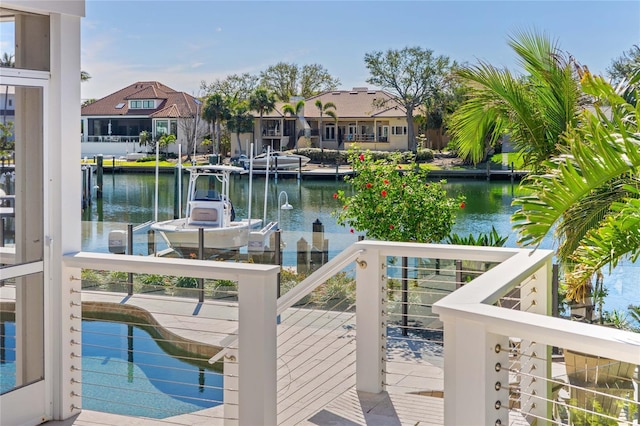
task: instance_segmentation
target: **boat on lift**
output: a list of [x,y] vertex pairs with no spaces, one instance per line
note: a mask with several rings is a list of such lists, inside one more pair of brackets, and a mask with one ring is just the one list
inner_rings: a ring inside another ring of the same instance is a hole
[[253,169],[258,170],[265,170],[268,166],[270,170],[288,170],[300,168],[310,162],[310,158],[303,155],[279,151],[269,151],[255,156],[252,160],[245,155],[240,155],[239,163],[248,171],[251,160],[253,163]]
[[[236,220],[236,214],[230,196],[230,174],[242,172],[243,168],[226,165],[205,165],[184,167],[190,172],[187,196],[186,217],[158,222],[151,225],[151,229],[158,232],[170,247],[182,257],[196,257],[199,252],[199,229],[203,229],[204,240],[203,245],[205,258],[216,257],[225,252],[236,251],[249,244],[250,234],[260,231],[263,221],[259,219],[246,219]],[[268,224],[260,233],[268,235],[270,229],[274,228],[274,224]]]

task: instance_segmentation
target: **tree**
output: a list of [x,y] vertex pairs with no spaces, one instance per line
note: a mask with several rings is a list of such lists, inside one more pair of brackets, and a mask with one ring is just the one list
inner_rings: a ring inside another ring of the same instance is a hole
[[248,73],[242,74],[233,74],[228,76],[224,79],[218,79],[209,85],[204,81],[201,82],[201,89],[205,91],[208,94],[219,93],[228,99],[235,99],[240,101],[244,100],[248,100],[250,96],[255,90],[258,87],[259,77]]
[[332,77],[329,73],[322,65],[316,64],[306,65],[301,68],[298,64],[280,62],[275,65],[270,66],[260,74],[260,85],[269,91],[273,92],[278,99],[284,102],[288,102],[292,96],[310,97],[322,91],[329,90],[335,90],[340,83],[339,79]]
[[313,96],[324,91],[335,90],[340,86],[340,80],[331,76],[327,70],[322,65],[316,64],[312,64],[310,65],[304,65],[300,73],[300,87],[299,96],[306,98]]
[[168,133],[170,134],[163,134],[159,137],[158,142],[159,148],[161,152],[163,148],[165,149],[165,153],[168,152],[168,146],[176,141],[176,136],[172,134]]
[[[0,59],[0,67],[15,67],[14,57],[13,55],[6,52],[5,51]],[[2,124],[6,126],[7,124],[6,118],[7,114],[8,102],[8,95],[9,85],[6,85],[5,92],[4,103],[3,122]]]
[[[567,297],[574,300],[583,300],[588,293],[591,277],[608,264],[615,266],[619,260],[629,256],[633,261],[640,256],[640,193],[638,189],[640,160],[640,134],[638,127],[640,112],[636,104],[630,104],[607,82],[586,72],[582,78],[582,89],[595,99],[594,112],[585,109],[580,116],[581,125],[570,129],[565,136],[566,148],[547,163],[544,173],[532,175],[525,182],[525,188],[531,191],[530,195],[513,200],[519,209],[512,217],[515,229],[519,232],[519,243],[536,246],[554,227],[562,244],[559,254],[561,260],[577,262],[577,267],[564,276],[568,288]],[[575,225],[567,226],[571,219],[578,215],[587,218],[578,232]],[[640,68],[636,68],[630,83],[635,86],[640,80]],[[562,250],[571,240],[575,240],[575,250]],[[608,112],[601,105],[609,105],[612,111]]]
[[263,137],[262,139],[263,130],[262,125],[263,115],[272,111],[275,109],[275,104],[276,102],[274,94],[270,92],[264,88],[258,88],[250,97],[249,102],[249,106],[251,110],[259,113],[259,127],[261,146],[263,146]]
[[[304,119],[303,114],[305,104],[305,100],[300,100],[294,105],[288,104],[282,105],[282,111],[284,115],[288,114],[291,116],[295,116],[297,120],[301,123],[303,128],[306,122]],[[296,150],[298,146],[298,140],[297,134],[293,136],[296,138],[295,143]]]
[[408,131],[409,149],[415,152],[417,148],[414,127],[413,115],[416,108],[424,103],[442,83],[449,69],[449,58],[445,56],[434,56],[433,51],[416,47],[406,47],[401,50],[390,49],[386,52],[376,51],[365,54],[365,63],[371,75],[367,82],[388,90],[397,97],[396,101],[400,103],[406,111]]
[[214,137],[216,154],[220,152],[220,143],[221,123],[227,120],[230,115],[229,100],[218,93],[214,93],[206,98],[204,104],[201,117],[211,124]]
[[559,153],[559,149],[564,143],[561,136],[567,129],[577,125],[578,115],[586,101],[580,90],[577,71],[579,67],[572,57],[559,49],[556,42],[543,35],[523,32],[510,39],[509,44],[518,56],[527,76],[516,76],[506,69],[499,69],[482,61],[477,65],[462,68],[458,73],[469,88],[468,99],[454,112],[449,124],[449,132],[460,156],[475,163],[483,161],[490,147],[498,143],[503,135],[508,134],[523,157],[525,165],[535,169],[550,157]]
[[236,134],[238,146],[242,153],[242,147],[240,137],[240,133],[247,133],[253,130],[254,117],[249,112],[248,101],[236,101],[232,103],[230,110],[230,116],[227,122],[227,126],[229,131],[237,133]]
[[636,71],[640,65],[640,46],[635,45],[626,51],[619,57],[613,60],[611,66],[607,70],[608,74],[614,82],[618,82],[632,78],[635,69]]
[[91,75],[87,72],[85,71],[81,71],[81,75],[80,76],[81,82],[85,82],[91,79]]
[[324,105],[319,99],[315,101],[315,105],[318,109],[320,114],[319,125],[319,137],[321,153],[321,158],[323,158],[323,133],[322,129],[323,115],[324,114],[331,117],[335,120],[337,120],[337,116],[335,112],[336,107],[334,103],[330,102],[326,102]]
[[[349,161],[353,168],[354,174],[348,180],[355,191],[355,195],[347,196],[344,190],[340,190],[333,196],[342,203],[342,208],[336,215],[339,224],[349,226],[354,230],[366,232],[368,238],[391,241],[410,241],[428,243],[438,243],[448,236],[455,221],[455,211],[464,207],[463,198],[450,198],[441,184],[445,182],[426,182],[427,171],[421,169],[412,161],[409,165],[400,166],[401,157],[399,153],[394,154],[389,161],[381,160],[373,161],[370,152],[351,151],[349,155]],[[403,173],[398,173],[401,166]]]
[[200,112],[200,107],[203,103],[198,99],[195,100],[197,106],[195,111],[190,111],[189,115],[179,118],[178,123],[181,129],[182,134],[186,135],[187,140],[186,153],[186,161],[191,161],[191,155],[194,151],[194,149],[197,145],[198,141],[202,139],[208,132],[207,127],[202,125],[202,118]]

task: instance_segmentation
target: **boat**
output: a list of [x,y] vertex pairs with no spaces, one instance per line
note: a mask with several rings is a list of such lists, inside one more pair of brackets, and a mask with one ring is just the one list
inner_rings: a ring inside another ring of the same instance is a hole
[[203,240],[204,258],[210,258],[217,257],[226,252],[237,252],[240,248],[248,246],[252,232],[256,232],[267,235],[274,225],[270,224],[260,233],[262,219],[246,219],[236,220],[234,207],[229,195],[229,182],[231,174],[242,172],[243,168],[227,165],[185,166],[190,173],[187,197],[186,216],[182,218],[157,222],[151,225],[151,229],[160,233],[170,248],[183,257],[197,257],[199,253],[199,229],[203,229]]
[[[267,168],[267,163],[270,170],[278,170],[297,169],[309,163],[310,158],[302,155],[284,152],[282,151],[271,151],[257,155],[253,159],[253,169],[258,169],[263,170]],[[245,169],[249,169],[251,160],[245,155],[241,155],[239,160],[240,165]]]

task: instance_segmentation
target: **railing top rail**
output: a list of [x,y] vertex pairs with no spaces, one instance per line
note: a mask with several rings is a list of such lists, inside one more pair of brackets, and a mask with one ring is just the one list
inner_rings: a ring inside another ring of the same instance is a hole
[[188,277],[211,279],[227,279],[237,281],[240,276],[255,276],[276,275],[280,270],[279,265],[268,265],[260,264],[220,262],[205,260],[140,256],[131,256],[103,253],[78,252],[65,255],[62,259],[66,266],[93,269],[101,269],[113,271],[168,275],[173,276],[178,275]]
[[[501,297],[528,277],[548,266],[554,253],[549,250],[536,250],[531,252],[521,251],[434,304],[433,311],[444,319],[453,317],[483,324],[488,332],[508,336],[514,336],[549,345],[562,347],[581,352],[592,353],[605,357],[632,363],[640,364],[640,334],[533,313],[522,310],[514,310],[492,305]],[[547,291],[546,283],[542,282],[544,288],[536,290],[542,292]]]
[[[534,253],[532,249],[505,248],[443,244],[430,244],[406,242],[398,242],[366,240],[355,243],[356,247],[364,249],[372,249],[379,250],[381,255],[386,256],[400,256],[418,258],[430,258],[446,260],[466,260],[492,262],[502,262],[519,253]],[[545,253],[549,251],[537,250],[536,251]]]

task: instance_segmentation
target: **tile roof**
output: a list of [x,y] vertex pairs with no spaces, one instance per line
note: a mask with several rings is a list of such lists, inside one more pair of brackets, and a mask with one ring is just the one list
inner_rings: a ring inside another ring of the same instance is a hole
[[[166,118],[186,117],[194,114],[197,109],[196,98],[183,92],[179,92],[157,81],[149,81],[145,82],[137,82],[81,108],[81,116],[146,116]],[[129,103],[130,99],[146,99],[161,100],[160,105],[155,109],[129,109]],[[122,104],[121,108],[117,107]]]
[[[304,114],[305,118],[310,119],[320,119],[320,111],[315,105],[316,101],[320,100],[323,105],[329,102],[333,103],[336,107],[335,112],[340,120],[352,118],[366,118],[383,117],[388,118],[397,117],[402,118],[406,117],[405,109],[397,102],[392,94],[382,90],[370,90],[365,87],[357,87],[350,90],[341,90],[327,91],[312,97],[305,99]],[[262,116],[265,118],[279,118],[283,116],[282,112],[282,108],[285,103],[279,102],[276,105],[276,110]],[[256,117],[260,116],[255,112],[251,112]],[[322,114],[325,119],[327,114]],[[296,102],[290,102],[292,106]],[[384,105],[377,105],[381,103]]]

